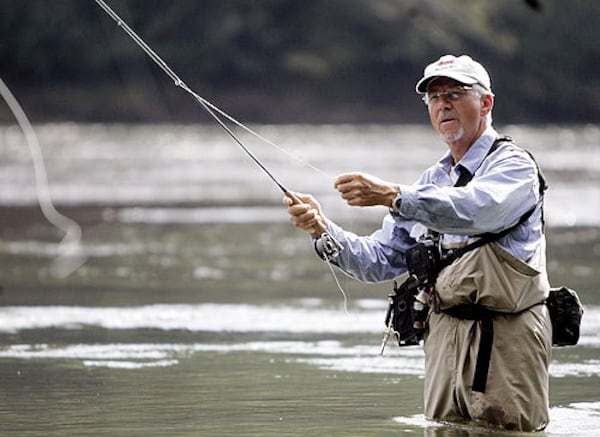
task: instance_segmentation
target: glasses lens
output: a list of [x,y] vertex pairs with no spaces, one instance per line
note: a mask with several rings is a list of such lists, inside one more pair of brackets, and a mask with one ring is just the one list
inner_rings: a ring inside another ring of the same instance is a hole
[[434,93],[429,93],[425,94],[422,98],[426,105],[439,102],[443,98],[450,101],[455,101],[459,99],[471,89],[471,87],[461,86],[462,87],[453,88],[445,91]]

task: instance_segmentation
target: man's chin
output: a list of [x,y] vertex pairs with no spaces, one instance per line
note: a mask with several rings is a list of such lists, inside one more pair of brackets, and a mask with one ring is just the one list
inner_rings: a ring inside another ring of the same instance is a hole
[[446,133],[439,132],[439,134],[443,141],[449,144],[457,142],[464,136],[464,130],[462,126],[458,131],[450,132],[444,132]]

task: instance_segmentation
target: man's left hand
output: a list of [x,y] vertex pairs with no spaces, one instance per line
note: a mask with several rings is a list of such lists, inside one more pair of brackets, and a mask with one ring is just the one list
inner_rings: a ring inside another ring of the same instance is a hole
[[363,173],[356,172],[339,175],[334,183],[334,188],[340,192],[343,199],[351,206],[380,206],[391,207],[394,199],[400,192],[399,186],[382,180],[374,176]]

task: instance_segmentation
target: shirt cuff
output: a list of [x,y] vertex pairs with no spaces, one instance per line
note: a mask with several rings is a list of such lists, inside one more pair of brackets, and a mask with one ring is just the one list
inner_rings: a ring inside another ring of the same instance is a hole
[[416,199],[416,191],[412,186],[408,185],[399,185],[400,189],[401,200],[399,209],[394,208],[390,208],[390,215],[397,217],[410,218],[413,214],[415,209]]

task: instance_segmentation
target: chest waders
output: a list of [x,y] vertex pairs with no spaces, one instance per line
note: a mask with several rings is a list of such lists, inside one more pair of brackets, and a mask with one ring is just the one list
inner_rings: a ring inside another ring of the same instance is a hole
[[[390,304],[386,316],[387,336],[393,331],[400,346],[418,344],[423,337],[425,321],[431,304],[435,313],[442,312],[457,319],[479,321],[481,330],[472,390],[485,393],[493,342],[493,318],[498,312],[476,303],[459,304],[440,311],[440,301],[434,286],[439,272],[456,261],[466,253],[506,236],[528,220],[537,207],[537,203],[533,208],[525,213],[515,225],[498,233],[487,233],[478,235],[476,241],[459,248],[443,251],[439,247],[439,233],[429,231],[427,238],[421,241],[407,252],[407,265],[410,277],[402,284],[394,286],[394,291],[390,296]],[[459,167],[460,175],[454,187],[464,187],[473,179],[473,175],[463,167]],[[536,165],[540,184],[539,192],[541,203],[547,187],[545,178],[531,153],[527,152]],[[504,136],[496,139],[482,162],[503,144],[514,144],[510,138]]]
[[[494,328],[493,321],[496,312],[478,304],[472,303],[455,306],[444,310],[446,314],[459,319],[479,321],[481,331],[472,390],[484,393],[485,391],[492,349]],[[468,245],[450,252],[444,258],[442,262],[442,268],[452,263],[466,253],[505,236],[527,221],[536,209],[537,205],[522,216],[514,226],[498,233],[488,233],[479,235],[480,239]],[[548,186],[539,166],[531,153],[526,151],[534,162],[537,168],[540,185],[539,189],[541,203]],[[461,174],[454,187],[466,186],[473,178],[469,171],[461,167]],[[509,137],[504,136],[495,140],[484,160],[502,145],[506,143],[513,144]]]

